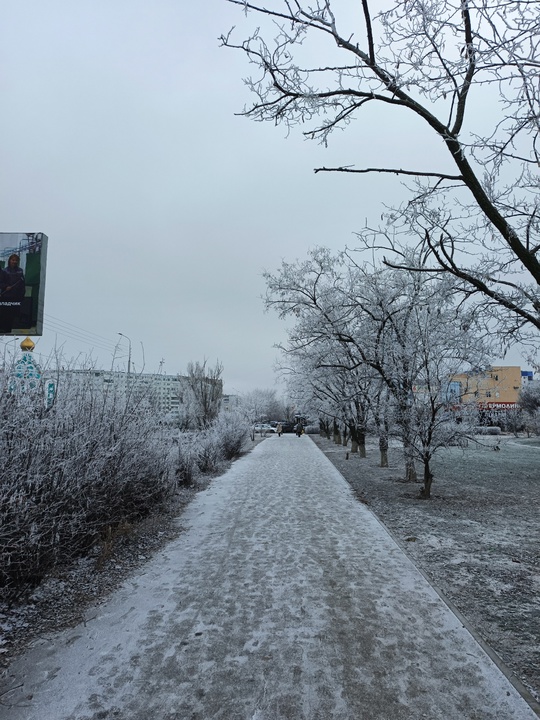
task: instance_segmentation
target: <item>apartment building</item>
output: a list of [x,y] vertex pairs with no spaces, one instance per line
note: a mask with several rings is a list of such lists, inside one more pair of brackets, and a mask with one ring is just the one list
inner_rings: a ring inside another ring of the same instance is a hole
[[86,387],[101,392],[113,391],[123,395],[129,391],[139,395],[147,395],[151,397],[157,411],[166,415],[177,415],[182,399],[183,393],[187,385],[187,378],[183,376],[145,373],[128,373],[124,372],[89,369],[65,370],[60,373],[60,383],[64,379],[65,384],[74,388]]
[[452,385],[460,389],[453,392],[457,402],[463,404],[474,403],[480,412],[480,421],[484,424],[506,424],[508,412],[517,409],[521,389],[528,383],[533,381],[534,376],[532,371],[524,371],[518,366],[493,366],[481,372],[462,373],[453,377]]
[[454,382],[459,382],[461,399],[462,403],[474,402],[483,409],[509,409],[516,406],[522,385],[522,372],[520,366],[493,366],[484,371],[476,373],[463,373],[453,377]]

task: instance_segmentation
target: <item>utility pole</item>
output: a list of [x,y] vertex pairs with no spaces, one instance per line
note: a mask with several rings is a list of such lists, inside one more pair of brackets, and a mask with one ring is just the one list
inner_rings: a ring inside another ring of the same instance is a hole
[[118,332],[119,335],[127,339],[129,344],[128,351],[128,355],[127,376],[129,382],[129,380],[131,369],[131,359],[132,345],[131,340],[129,337],[124,334],[120,332]]

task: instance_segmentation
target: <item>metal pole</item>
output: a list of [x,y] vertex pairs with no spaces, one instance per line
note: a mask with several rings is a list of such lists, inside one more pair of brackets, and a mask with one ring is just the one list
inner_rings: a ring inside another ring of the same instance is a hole
[[127,375],[129,379],[131,368],[131,356],[132,346],[131,339],[127,336],[124,334],[120,332],[118,332],[119,335],[127,339],[129,344],[128,349],[128,358]]

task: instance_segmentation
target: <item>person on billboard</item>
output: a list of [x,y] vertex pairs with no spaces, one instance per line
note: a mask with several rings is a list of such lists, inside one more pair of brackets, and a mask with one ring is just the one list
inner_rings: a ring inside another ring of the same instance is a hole
[[20,256],[14,253],[10,255],[7,266],[0,271],[0,333],[10,333],[17,323],[21,310],[21,306],[22,300],[25,294],[25,281],[24,274],[20,266]]

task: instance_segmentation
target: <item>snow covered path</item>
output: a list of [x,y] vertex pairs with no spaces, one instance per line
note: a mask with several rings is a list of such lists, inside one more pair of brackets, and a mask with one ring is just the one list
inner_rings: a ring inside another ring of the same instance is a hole
[[308,437],[271,436],[198,495],[180,520],[187,529],[79,626],[40,641],[12,665],[6,687],[1,689],[1,720],[347,720],[501,720],[537,718],[535,714],[407,558],[369,510],[355,499],[347,483]]

